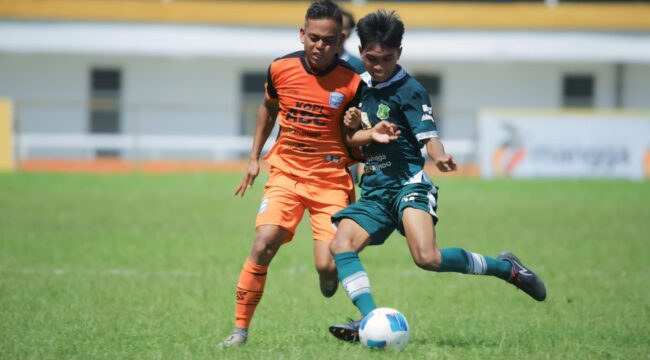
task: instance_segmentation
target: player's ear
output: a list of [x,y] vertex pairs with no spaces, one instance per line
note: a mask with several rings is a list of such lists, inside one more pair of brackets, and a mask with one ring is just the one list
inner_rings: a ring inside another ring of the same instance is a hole
[[305,30],[302,26],[300,29],[300,41],[303,45],[304,44]]
[[399,47],[397,57],[397,59],[398,61],[401,56],[402,51],[402,47]]
[[361,57],[362,56],[363,50],[362,46],[360,45],[358,49],[359,49],[359,53]]

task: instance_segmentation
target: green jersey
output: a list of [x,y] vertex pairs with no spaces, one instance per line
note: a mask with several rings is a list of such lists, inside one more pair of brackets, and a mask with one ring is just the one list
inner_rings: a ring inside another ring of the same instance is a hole
[[421,84],[398,65],[395,75],[387,81],[377,84],[373,84],[370,76],[367,72],[361,75],[366,85],[362,92],[361,100],[359,105],[362,113],[362,127],[366,130],[383,120],[396,124],[401,133],[397,140],[386,144],[371,142],[362,148],[366,161],[364,172],[361,182],[362,194],[376,188],[395,188],[416,183],[431,183],[423,169],[425,160],[422,155],[421,148],[426,140],[438,136],[437,130],[433,117],[428,93]]

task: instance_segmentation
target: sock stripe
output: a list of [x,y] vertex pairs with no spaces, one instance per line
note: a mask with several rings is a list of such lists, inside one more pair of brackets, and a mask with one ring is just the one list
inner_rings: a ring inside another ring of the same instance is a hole
[[353,301],[362,294],[366,293],[370,293],[370,286],[369,279],[365,271],[360,271],[346,277],[342,280],[342,284],[345,290]]
[[242,290],[248,292],[259,293],[263,293],[263,290],[259,291],[261,290],[255,290],[247,289],[239,286],[238,285],[237,290]]
[[483,255],[478,254],[468,251],[469,257],[469,273],[480,275],[485,274],[487,270],[487,264],[485,259]]

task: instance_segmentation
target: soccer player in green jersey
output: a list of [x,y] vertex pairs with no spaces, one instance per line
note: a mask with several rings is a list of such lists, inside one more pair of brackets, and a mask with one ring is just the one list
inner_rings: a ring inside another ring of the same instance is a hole
[[[397,63],[402,52],[401,43],[405,26],[395,13],[380,10],[363,17],[357,25],[361,56],[367,72],[361,75],[366,85],[361,97],[360,108],[349,109],[344,120],[349,127],[360,129],[345,136],[349,146],[362,146],[367,161],[361,183],[361,199],[332,216],[332,222],[338,226],[335,240],[329,245],[336,263],[339,279],[354,304],[364,316],[376,308],[370,289],[369,279],[357,254],[368,245],[381,245],[395,229],[405,236],[414,261],[422,270],[494,276],[513,284],[538,301],[546,299],[546,290],[542,280],[522,264],[520,260],[510,252],[505,252],[494,258],[458,248],[439,248],[436,239],[435,225],[438,219],[436,214],[438,189],[432,183],[423,169],[425,161],[421,154],[421,147],[426,145],[426,151],[441,172],[455,171],[457,166],[453,157],[446,153],[439,139],[427,91]],[[383,122],[395,124],[400,135],[396,140],[385,143],[372,141],[373,126]],[[330,332],[338,338],[347,341],[356,341],[360,319],[347,324],[330,326]]]

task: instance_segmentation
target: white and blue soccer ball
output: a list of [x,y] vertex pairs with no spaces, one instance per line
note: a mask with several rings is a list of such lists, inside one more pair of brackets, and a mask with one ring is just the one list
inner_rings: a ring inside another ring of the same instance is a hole
[[377,308],[364,317],[360,325],[359,332],[360,341],[365,345],[373,348],[377,348],[401,351],[408,343],[410,335],[410,329],[406,319],[403,314],[394,309],[388,308]]

